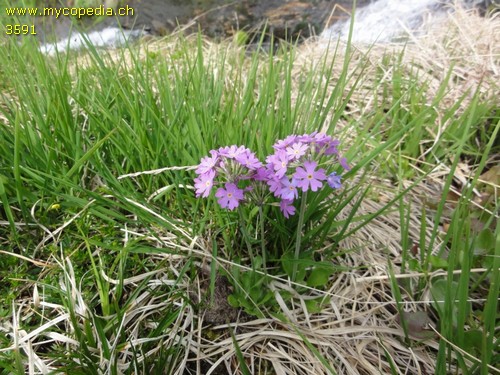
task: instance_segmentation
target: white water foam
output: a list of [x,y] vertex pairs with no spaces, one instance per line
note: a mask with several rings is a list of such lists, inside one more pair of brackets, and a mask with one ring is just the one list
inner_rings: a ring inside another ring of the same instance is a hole
[[51,56],[55,55],[57,52],[61,53],[70,50],[78,50],[86,47],[90,44],[96,47],[118,47],[124,45],[130,40],[143,35],[142,30],[124,30],[114,27],[109,27],[99,31],[94,31],[87,34],[76,33],[67,38],[55,43],[48,43],[40,46],[40,51],[45,54]]
[[[361,43],[390,42],[405,35],[410,32],[417,32],[418,28],[426,17],[442,18],[445,13],[439,6],[444,1],[434,0],[379,0],[359,9],[355,12],[352,41]],[[340,37],[341,40],[347,40],[349,34],[350,20],[336,24],[322,32],[321,37],[327,39],[336,38]]]

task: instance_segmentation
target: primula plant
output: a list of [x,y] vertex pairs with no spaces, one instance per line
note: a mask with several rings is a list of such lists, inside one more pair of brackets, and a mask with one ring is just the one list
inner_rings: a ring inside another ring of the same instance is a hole
[[[195,172],[199,176],[195,179],[196,197],[208,197],[213,189],[218,203],[223,209],[233,210],[244,205],[254,205],[258,207],[261,218],[261,238],[262,256],[265,268],[266,251],[264,242],[263,205],[278,206],[285,218],[295,215],[297,211],[296,202],[301,198],[295,247],[295,261],[299,256],[302,229],[308,192],[317,192],[327,186],[331,189],[338,189],[342,188],[341,177],[335,170],[350,170],[345,158],[341,157],[338,148],[340,142],[325,134],[315,132],[311,134],[291,135],[273,145],[274,152],[265,159],[265,164],[258,159],[254,152],[243,146],[229,146],[210,151],[210,156],[203,157]],[[246,230],[241,228],[251,255],[253,257]],[[297,271],[295,263],[293,273],[294,280]]]

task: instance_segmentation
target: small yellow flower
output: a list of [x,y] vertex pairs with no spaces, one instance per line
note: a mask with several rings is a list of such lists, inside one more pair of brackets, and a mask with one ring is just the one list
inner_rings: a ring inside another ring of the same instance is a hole
[[57,211],[61,208],[60,204],[56,203],[54,204],[53,204],[49,207],[48,211]]

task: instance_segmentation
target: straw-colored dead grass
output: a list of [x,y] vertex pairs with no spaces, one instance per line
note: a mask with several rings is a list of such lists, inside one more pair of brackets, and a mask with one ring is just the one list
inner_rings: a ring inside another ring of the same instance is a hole
[[[484,98],[497,96],[500,89],[500,15],[499,11],[488,18],[481,17],[475,10],[467,10],[456,6],[451,14],[439,22],[422,25],[418,35],[410,35],[407,43],[365,45],[353,43],[350,71],[356,77],[357,62],[364,66],[361,85],[357,85],[356,93],[351,100],[351,107],[361,113],[365,113],[371,109],[375,92],[373,83],[380,75],[379,70],[383,70],[383,81],[392,82],[393,68],[384,61],[389,56],[395,58],[402,57],[402,65],[407,67],[407,72],[414,77],[419,77],[419,81],[428,85],[429,104],[437,93],[439,87],[451,70],[451,74],[447,88],[447,93],[441,104],[448,108],[466,93],[471,97],[479,89]],[[302,45],[297,61],[297,69],[301,69],[311,61],[317,61],[328,50],[334,50],[336,42],[318,38]],[[335,69],[340,74],[344,62],[341,57],[345,49],[342,45],[337,50]],[[468,107],[469,101],[465,100],[459,108]]]

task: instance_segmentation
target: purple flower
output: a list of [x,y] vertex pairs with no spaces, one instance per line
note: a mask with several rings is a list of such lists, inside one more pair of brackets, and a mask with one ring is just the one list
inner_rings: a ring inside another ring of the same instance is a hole
[[247,149],[246,150],[235,157],[236,161],[237,161],[244,166],[251,170],[256,170],[261,167],[262,167],[262,164],[255,155],[254,153]]
[[311,137],[313,137],[313,141],[320,146],[323,146],[325,143],[330,141],[331,139],[332,138],[324,133],[314,133],[316,134],[311,134]]
[[294,206],[292,205],[292,201],[284,199],[280,203],[280,209],[284,216],[288,219],[290,215],[294,215],[296,210]]
[[337,175],[336,172],[333,172],[328,176],[327,181],[328,185],[333,189],[339,189],[342,187],[341,180],[341,176]]
[[215,171],[212,170],[208,172],[208,173],[200,175],[199,177],[194,180],[195,181],[196,193],[196,197],[202,196],[203,197],[208,197],[209,194],[213,185],[213,180],[216,174]]
[[225,184],[225,188],[219,188],[215,195],[218,199],[218,202],[222,208],[229,208],[227,209],[232,210],[238,206],[240,201],[244,199],[244,194],[243,190],[238,188],[234,183],[229,183],[229,182]]
[[277,154],[271,154],[266,157],[266,163],[267,163],[266,167],[271,170],[275,169],[274,168],[274,163],[276,162],[277,158]]
[[265,167],[259,167],[256,171],[254,175],[253,174],[253,179],[257,181],[268,181],[272,172],[272,171]]
[[268,187],[269,185],[269,189],[275,196],[279,196],[282,188],[282,184],[280,179],[273,175],[267,181]]
[[208,156],[201,159],[201,161],[196,170],[196,173],[199,175],[207,173],[213,170],[218,160],[218,155],[217,151],[211,149],[210,154],[213,156]]
[[297,181],[297,186],[301,188],[305,193],[309,188],[314,192],[317,190],[323,186],[321,181],[326,180],[326,177],[324,169],[320,169],[316,172],[315,169],[317,167],[317,163],[313,161],[305,161],[304,164],[304,168],[300,167],[297,167],[294,177]]
[[285,138],[286,139],[280,140],[278,140],[273,146],[274,149],[278,151],[279,150],[284,150],[289,146],[295,142],[296,142],[297,138],[297,136],[295,135],[290,135]]
[[243,146],[237,147],[239,146],[233,145],[232,146],[228,146],[219,148],[219,154],[223,156],[227,157],[231,159],[235,159],[240,155],[248,150],[248,152],[249,150]]
[[292,201],[296,198],[298,198],[297,184],[296,180],[292,179],[291,182],[288,178],[284,177],[281,181],[281,185],[282,185],[280,192],[280,197],[286,200]]
[[291,147],[287,147],[286,150],[287,156],[292,160],[297,160],[302,156],[304,155],[307,150],[308,146],[307,145],[300,142],[296,142],[298,143],[294,143]]
[[307,144],[309,144],[313,142],[314,140],[315,135],[316,137],[317,132],[314,132],[310,134],[304,134],[300,136],[297,137],[297,141]]
[[286,173],[288,165],[289,159],[285,151],[281,150],[277,152],[272,156],[267,158],[272,161],[271,162],[273,165],[274,170],[277,178],[281,179]]
[[339,140],[335,140],[330,138],[331,139],[326,142],[325,142],[323,146],[325,149],[325,155],[327,155],[338,154],[338,150],[337,146],[341,143],[340,142]]

